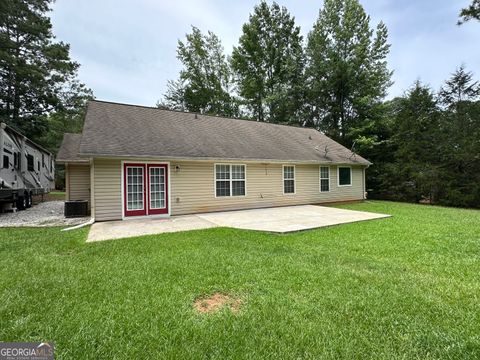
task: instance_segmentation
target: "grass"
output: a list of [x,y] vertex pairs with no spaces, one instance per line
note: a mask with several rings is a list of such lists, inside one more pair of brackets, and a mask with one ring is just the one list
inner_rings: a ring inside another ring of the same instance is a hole
[[56,201],[60,200],[61,201],[65,200],[65,192],[61,191],[51,191],[46,195],[47,201]]
[[[340,207],[393,214],[392,218],[356,223],[285,235],[220,228],[85,244],[88,228],[62,233],[57,229],[0,229],[0,341],[55,341],[57,359],[189,358],[356,359],[449,359],[480,358],[480,211],[384,202],[367,202]],[[239,312],[233,313],[226,309],[210,314],[197,314],[192,305],[195,299],[215,292],[229,294],[242,300]]]
[[34,202],[37,203],[41,202],[42,200],[43,199],[43,201],[64,201],[65,199],[65,192],[61,191],[52,191],[48,193],[43,195],[43,197],[42,199],[42,195],[38,195],[34,197]]

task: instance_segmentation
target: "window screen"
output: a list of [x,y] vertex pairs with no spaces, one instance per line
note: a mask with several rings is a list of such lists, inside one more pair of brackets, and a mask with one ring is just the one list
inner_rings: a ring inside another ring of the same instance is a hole
[[338,182],[340,186],[344,186],[351,185],[351,168],[349,167],[339,167],[338,171],[339,181],[340,182]]
[[236,196],[244,196],[246,192],[245,179],[245,165],[232,165],[220,164],[215,166],[215,189],[217,197]]
[[285,166],[283,167],[283,171],[284,193],[287,194],[291,194],[295,193],[295,167],[293,166]]
[[327,192],[331,189],[329,189],[330,183],[330,170],[328,166],[321,166],[320,169],[320,191],[323,192]]

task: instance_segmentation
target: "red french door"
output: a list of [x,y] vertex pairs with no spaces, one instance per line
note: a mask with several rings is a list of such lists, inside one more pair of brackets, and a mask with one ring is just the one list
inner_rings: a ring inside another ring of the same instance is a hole
[[145,172],[145,164],[135,164],[124,164],[124,200],[125,216],[137,216],[146,215],[146,198],[145,183],[146,179]]
[[161,164],[124,163],[124,208],[125,216],[140,216],[158,214],[168,214],[168,172],[167,165]]
[[168,213],[168,199],[167,195],[168,191],[168,185],[167,181],[168,177],[167,170],[168,172],[167,165],[149,164],[147,165],[148,181],[148,214],[164,214]]

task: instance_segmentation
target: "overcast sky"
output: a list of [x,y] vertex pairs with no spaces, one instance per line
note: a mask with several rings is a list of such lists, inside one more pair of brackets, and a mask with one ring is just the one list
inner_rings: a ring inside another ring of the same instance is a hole
[[[57,39],[71,44],[71,57],[81,64],[79,74],[80,80],[93,89],[96,99],[152,106],[165,91],[167,80],[177,78],[180,64],[176,57],[177,41],[190,31],[192,24],[204,31],[211,30],[220,37],[228,55],[236,44],[241,33],[242,24],[248,21],[249,14],[258,1],[236,0],[81,0],[56,0],[52,14],[53,30]],[[462,63],[480,79],[480,22],[470,22],[460,27],[456,25],[460,8],[468,4],[470,0],[362,0],[361,2],[372,20],[373,27],[382,19],[388,27],[391,49],[388,61],[390,69],[394,71],[394,85],[390,88],[389,97],[400,95],[417,79],[429,84],[435,89]],[[277,2],[287,7],[306,36],[317,17],[322,1],[281,0]]]

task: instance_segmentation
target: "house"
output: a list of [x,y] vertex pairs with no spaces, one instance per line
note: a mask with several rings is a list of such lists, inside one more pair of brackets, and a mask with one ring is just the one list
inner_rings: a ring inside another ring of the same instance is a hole
[[65,164],[67,200],[88,200],[91,212],[96,221],[116,220],[139,216],[166,216],[227,210],[360,200],[365,198],[365,169],[370,165],[368,161],[314,129],[205,115],[147,107],[91,100],[88,105],[83,134],[66,134],[57,157],[57,162]]

